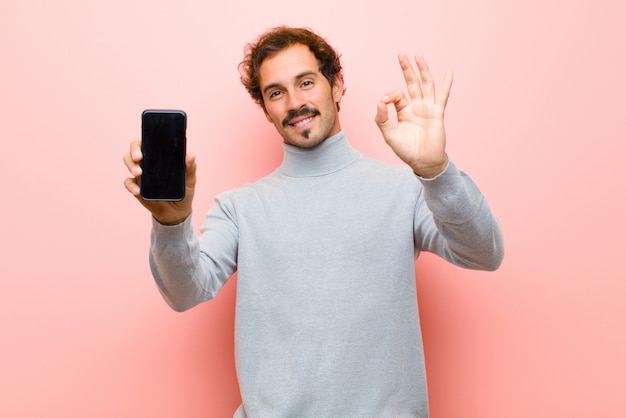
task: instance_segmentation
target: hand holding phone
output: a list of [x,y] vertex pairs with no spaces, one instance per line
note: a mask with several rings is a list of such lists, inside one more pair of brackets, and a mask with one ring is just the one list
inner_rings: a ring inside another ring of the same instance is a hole
[[140,179],[140,196],[145,200],[179,201],[185,198],[186,170],[185,160],[186,152],[186,115],[184,111],[178,110],[145,110],[142,114],[142,136],[141,149],[143,156],[141,163],[142,173]]

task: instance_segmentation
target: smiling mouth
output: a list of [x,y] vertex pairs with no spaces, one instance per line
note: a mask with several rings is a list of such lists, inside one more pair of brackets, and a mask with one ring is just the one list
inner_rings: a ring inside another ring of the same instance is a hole
[[304,119],[298,121],[294,123],[293,123],[288,124],[296,128],[301,127],[309,123],[315,116],[316,115],[312,115]]
[[319,115],[319,111],[315,109],[311,108],[304,108],[297,111],[293,111],[289,113],[283,122],[284,127],[290,126],[296,128],[301,127],[311,122],[315,117]]

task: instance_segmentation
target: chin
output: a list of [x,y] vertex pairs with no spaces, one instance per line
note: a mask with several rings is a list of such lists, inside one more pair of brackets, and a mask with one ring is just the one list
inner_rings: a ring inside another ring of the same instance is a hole
[[312,149],[316,147],[322,143],[327,139],[325,138],[314,138],[308,137],[310,138],[299,138],[295,139],[291,138],[285,138],[285,143],[299,148],[306,149]]
[[306,131],[296,132],[283,131],[282,136],[285,143],[293,146],[305,149],[308,148],[314,148],[325,140],[322,135],[317,135],[310,131],[304,130]]

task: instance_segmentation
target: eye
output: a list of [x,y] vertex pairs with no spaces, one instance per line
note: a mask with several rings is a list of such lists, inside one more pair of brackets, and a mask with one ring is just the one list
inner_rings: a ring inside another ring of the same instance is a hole
[[283,93],[279,90],[275,90],[271,92],[270,91],[269,98],[271,99],[275,99],[281,95]]
[[309,88],[313,86],[314,84],[312,80],[306,80],[302,82],[302,87],[307,88]]

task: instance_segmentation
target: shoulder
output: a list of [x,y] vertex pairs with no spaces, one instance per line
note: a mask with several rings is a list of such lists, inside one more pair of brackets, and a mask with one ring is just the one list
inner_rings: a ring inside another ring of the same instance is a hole
[[392,164],[378,160],[364,155],[359,164],[354,167],[361,175],[373,180],[378,179],[383,181],[398,182],[416,184],[420,183],[417,176],[415,174],[406,164]]
[[278,171],[275,171],[255,181],[242,184],[239,186],[222,192],[216,195],[216,201],[229,201],[233,202],[245,200],[252,196],[256,196],[264,190],[268,188],[277,187],[275,186],[279,181],[280,175]]

